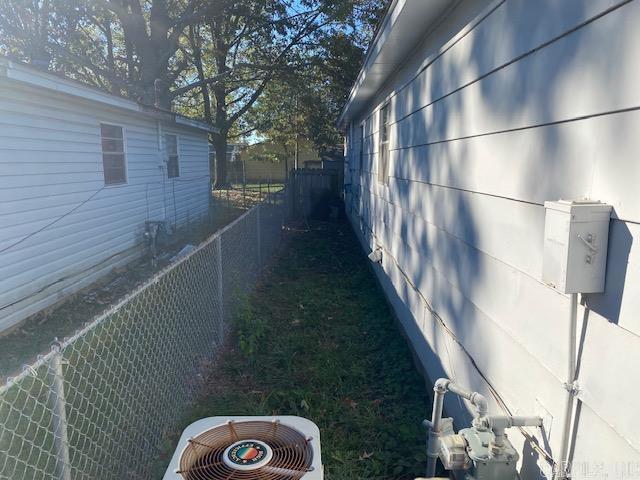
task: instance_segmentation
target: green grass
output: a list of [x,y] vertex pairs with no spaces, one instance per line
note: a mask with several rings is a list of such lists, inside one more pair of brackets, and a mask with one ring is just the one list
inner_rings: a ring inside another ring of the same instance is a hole
[[[183,427],[201,417],[220,415],[300,415],[315,421],[321,429],[322,457],[327,480],[366,479],[412,479],[424,472],[426,434],[421,422],[427,413],[428,399],[424,381],[415,368],[410,351],[396,324],[349,227],[344,224],[318,224],[309,231],[289,233],[290,243],[263,278],[245,308],[237,315],[234,335],[227,348],[208,376],[205,392],[184,418]],[[180,432],[174,432],[167,440],[166,450],[159,466],[165,469]]]

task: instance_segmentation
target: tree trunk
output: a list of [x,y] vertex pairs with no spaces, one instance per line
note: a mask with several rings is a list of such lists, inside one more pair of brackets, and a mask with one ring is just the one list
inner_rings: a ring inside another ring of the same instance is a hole
[[[129,63],[132,59],[132,53],[137,61],[138,71],[136,78],[137,90],[134,95],[145,105],[156,105],[162,108],[170,109],[169,82],[167,82],[167,72],[170,59],[177,48],[171,45],[168,38],[170,29],[166,0],[155,0],[152,4],[149,20],[139,0],[133,0],[128,3],[128,9],[113,10],[120,22],[124,35],[125,45],[127,45],[127,59]],[[131,74],[131,65],[129,65],[129,74]]]
[[[105,15],[105,22],[104,26],[107,43],[107,63],[108,67],[111,72],[116,72],[115,64],[114,47],[112,27],[112,20],[109,14]],[[109,86],[111,93],[119,94],[119,88],[113,82],[109,82]]]
[[139,101],[145,105],[152,106],[159,106],[156,90],[157,85],[155,81],[156,79],[153,68],[150,62],[146,62],[146,58],[141,55],[141,66],[140,64],[141,75],[139,87],[141,93]]
[[227,157],[228,135],[228,131],[220,131],[220,133],[214,135],[215,161],[215,172],[214,188],[223,188],[228,185],[227,176]]
[[133,84],[135,79],[135,64],[133,46],[131,42],[125,37],[124,43],[125,43],[126,58],[127,72],[127,79],[129,84]]
[[[225,82],[218,82],[212,86],[211,90],[215,103],[215,112],[211,113],[215,115],[214,125],[219,129],[219,133],[214,136],[214,147],[216,151],[215,179],[214,188],[222,188],[228,186],[227,157],[228,134],[231,125],[228,123],[227,112],[227,88]],[[214,42],[213,52],[216,70],[217,74],[223,74],[230,69],[227,65],[228,47],[221,35],[218,18],[214,18],[209,25]]]
[[[190,38],[191,46],[193,51],[194,63],[198,74],[198,78],[200,81],[204,81],[206,77],[205,76],[202,58],[202,50],[199,35],[199,31],[195,26],[191,26],[189,30],[190,32]],[[211,108],[211,101],[207,84],[206,83],[201,86],[201,94],[203,98],[204,117],[207,123],[213,123],[213,118]]]

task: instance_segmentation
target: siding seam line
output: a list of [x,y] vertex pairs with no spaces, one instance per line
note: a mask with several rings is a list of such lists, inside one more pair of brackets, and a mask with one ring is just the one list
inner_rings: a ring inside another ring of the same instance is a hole
[[[365,187],[362,190],[369,193],[369,196],[375,197],[388,204],[396,206],[401,210],[431,226],[443,232],[452,238],[469,247],[517,272],[559,295],[563,296],[565,295],[550,287],[540,280],[527,272],[514,265],[491,254],[477,246],[450,232],[444,228],[430,221],[411,210],[406,210],[400,205],[388,200]],[[616,327],[621,329],[631,335],[640,338],[639,334],[624,327],[616,324]],[[612,218],[609,220],[624,223],[640,224],[640,222],[635,222]],[[402,240],[405,240],[402,236],[397,234],[388,223],[383,220],[383,223],[391,228],[391,232]],[[406,242],[411,248],[416,247],[407,240]],[[366,221],[365,223],[373,235],[373,231]],[[497,197],[501,199],[512,200],[507,197]],[[482,195],[492,196],[489,194],[484,194],[481,192],[476,192]],[[532,204],[538,206],[543,206],[540,204]],[[602,316],[604,320],[609,321],[609,320]],[[438,271],[433,264],[432,267]],[[476,303],[470,302],[474,305]],[[477,308],[482,311],[478,306]]]
[[[390,102],[394,98],[400,95],[400,93],[406,89],[425,71],[434,63],[465,38],[493,13],[507,1],[501,0],[496,5],[488,7],[491,9],[485,14],[480,14],[479,20],[477,17],[469,23],[477,22],[470,26],[467,24],[468,29],[463,35],[456,39],[451,44],[447,46],[440,52],[431,60],[426,63],[421,64],[417,73],[401,87],[386,98],[382,103]],[[433,31],[420,40],[417,47],[410,53],[413,55],[419,51],[420,45],[426,41]],[[374,114],[380,109],[377,106],[370,114],[364,118],[363,122],[373,118]],[[398,72],[408,64],[408,60],[398,67]],[[389,80],[383,84],[383,86],[377,90],[380,91],[385,85],[389,84]],[[370,135],[365,135],[365,138],[379,132],[377,130]]]
[[459,141],[484,137],[527,130],[576,122],[612,115],[628,113],[634,112],[640,110],[640,106],[633,106],[624,108],[589,114],[552,121],[517,127],[495,131],[481,133],[446,139],[394,148],[390,151],[399,151],[414,148],[454,142]]
[[[390,178],[392,178],[399,182],[414,183],[433,186],[472,194],[484,196],[530,205],[544,207],[543,203],[532,201],[485,192],[447,185],[413,179],[398,177],[390,175]],[[640,225],[640,221],[616,217],[611,217],[610,221],[615,221],[623,223],[627,223],[636,225]],[[379,195],[362,183],[359,183],[365,190],[372,193],[373,195],[386,201],[385,197]],[[364,171],[372,176],[376,173],[372,171]]]
[[[396,258],[393,255],[383,244],[378,243],[379,246],[384,249],[393,262],[405,281],[418,295],[421,298],[427,309],[459,347],[468,358],[474,368],[488,387],[495,399],[508,414],[512,416],[512,413],[498,392],[479,367],[475,360],[458,338],[455,333],[448,326],[414,284],[397,262]],[[640,453],[640,450],[584,400],[579,398],[580,402],[586,405],[601,421],[615,432],[615,434],[633,449]],[[553,457],[543,449],[539,444],[536,437],[531,435],[520,427],[519,429],[523,436],[544,456],[547,463],[554,463]],[[559,381],[554,373],[536,359],[517,339],[513,338],[514,342],[519,345],[541,365],[546,370],[555,378]],[[364,223],[371,234],[377,241],[378,238],[369,225],[365,221]],[[465,296],[470,303],[481,312],[484,313],[478,306]],[[507,331],[489,317],[491,316],[485,314],[488,318],[502,330]]]
[[[590,24],[612,12],[634,1],[635,0],[622,0],[622,1],[585,20],[579,24],[523,53],[502,64],[497,66],[476,78],[435,99],[400,118],[389,124],[394,125],[403,121],[409,117],[458,92],[519,61],[539,51]],[[379,109],[376,107],[366,119],[372,118]],[[410,82],[414,81],[422,72],[421,70]],[[366,137],[372,136],[381,130],[376,130]],[[394,94],[385,101],[389,101],[397,95]],[[504,3],[504,2],[496,7],[496,9]]]
[[[507,414],[512,415],[511,410],[493,385],[479,367],[474,358],[462,343],[457,336],[447,325],[416,286],[411,281],[407,275],[397,262],[396,258],[381,244],[377,244],[382,247],[391,259],[407,284],[414,290],[421,299],[426,308],[442,327],[445,332],[450,336],[469,360],[472,366],[478,373],[499,405]],[[555,463],[552,456],[541,447],[536,437],[531,435],[521,427],[518,427],[521,433],[533,446],[537,450],[542,454],[546,462],[550,464]],[[377,240],[378,238],[368,224],[364,222],[372,236]],[[550,372],[553,377],[556,375]]]

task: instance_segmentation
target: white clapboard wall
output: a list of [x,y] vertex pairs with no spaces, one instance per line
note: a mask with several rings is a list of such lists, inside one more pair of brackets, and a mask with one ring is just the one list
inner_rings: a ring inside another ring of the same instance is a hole
[[[166,220],[169,225],[182,226],[207,214],[210,194],[207,132],[171,123],[160,123],[146,115],[6,79],[0,81],[0,219],[0,331],[85,286],[116,267],[125,264],[143,252],[143,233],[146,220]],[[121,185],[104,186],[100,122],[117,124],[124,128],[128,183]],[[180,177],[168,179],[166,169],[159,168],[164,160],[162,136],[165,132],[178,135]],[[38,231],[65,214],[63,218],[43,230]]]
[[[566,392],[569,298],[541,283],[544,218],[543,201],[588,197],[612,204],[614,211],[610,231],[606,294],[584,296],[588,309],[580,308],[580,403],[573,462],[593,474],[603,467],[614,473],[640,465],[640,421],[635,414],[640,390],[640,274],[640,61],[640,3],[597,0],[532,1],[518,0],[487,2],[462,1],[427,38],[348,129],[348,212],[366,250],[381,244],[386,254],[376,272],[430,377],[449,376],[490,396],[488,381],[513,413],[543,415],[546,423],[539,443],[549,454],[558,456]],[[390,100],[390,178],[388,186],[377,182],[377,154],[380,105]],[[523,455],[523,478],[537,478],[539,468],[548,473],[549,467],[516,430],[511,435]],[[457,400],[449,399],[448,411],[464,424],[466,410]],[[361,168],[359,130],[362,121],[366,125]],[[502,412],[495,401],[492,410]]]

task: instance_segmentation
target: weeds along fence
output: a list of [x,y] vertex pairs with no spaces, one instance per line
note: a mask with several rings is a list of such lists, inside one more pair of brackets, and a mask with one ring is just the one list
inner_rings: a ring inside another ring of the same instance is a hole
[[194,398],[200,385],[203,367],[211,362],[222,343],[231,317],[241,301],[251,289],[261,268],[279,244],[283,218],[285,193],[273,195],[212,236],[187,256],[169,266],[73,336],[55,344],[51,350],[0,388],[0,479],[106,479],[151,478],[152,464],[167,430],[175,428],[185,405]]

